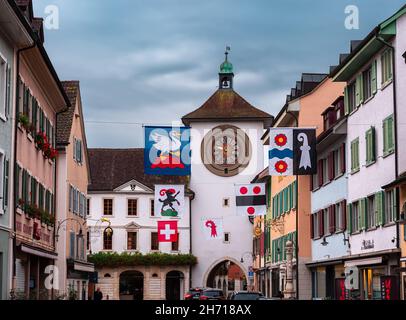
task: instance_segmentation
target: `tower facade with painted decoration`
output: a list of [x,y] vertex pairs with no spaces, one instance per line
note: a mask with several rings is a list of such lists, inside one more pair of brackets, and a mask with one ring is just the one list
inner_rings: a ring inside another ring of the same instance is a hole
[[222,289],[226,295],[230,290],[240,290],[247,289],[248,282],[248,270],[252,263],[252,221],[249,217],[249,212],[245,215],[237,214],[236,201],[236,187],[240,184],[249,184],[264,167],[264,152],[261,140],[265,128],[271,125],[273,118],[270,114],[256,108],[249,103],[234,90],[234,77],[233,66],[228,59],[227,51],[225,61],[221,64],[219,74],[219,88],[202,106],[181,118],[184,124],[191,127],[191,168],[190,189],[194,191],[195,197],[191,202],[191,218],[192,252],[198,259],[198,264],[192,269],[192,286],[197,287],[201,286]]

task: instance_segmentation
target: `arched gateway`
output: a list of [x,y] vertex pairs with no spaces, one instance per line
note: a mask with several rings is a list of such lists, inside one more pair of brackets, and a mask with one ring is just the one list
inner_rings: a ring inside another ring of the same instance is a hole
[[243,290],[247,290],[247,281],[245,273],[241,267],[233,261],[229,260],[225,260],[216,264],[209,272],[207,276],[206,285],[207,287],[221,289],[226,297],[229,292]]
[[144,290],[144,276],[142,272],[136,271],[125,271],[120,274],[119,286],[120,296],[120,300],[143,300]]

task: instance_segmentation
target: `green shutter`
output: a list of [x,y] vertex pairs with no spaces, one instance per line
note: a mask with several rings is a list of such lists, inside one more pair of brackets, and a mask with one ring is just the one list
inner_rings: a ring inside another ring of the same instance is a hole
[[286,260],[286,243],[288,240],[288,236],[286,235],[284,236],[283,237],[283,248],[282,246],[283,254],[283,260]]
[[356,91],[356,106],[358,107],[363,101],[363,92],[362,73],[358,75],[356,79],[355,89]]
[[10,65],[7,65],[6,78],[6,102],[5,100],[6,105],[5,112],[6,117],[8,117],[10,116],[11,104],[12,99],[11,92],[11,69]]
[[288,212],[288,188],[286,188],[283,190],[284,206],[284,212]]
[[371,67],[371,88],[372,94],[375,94],[377,91],[377,62],[378,61],[374,60]]
[[389,150],[387,151],[391,152],[394,151],[394,129],[393,120],[393,116],[390,116],[388,119],[388,146]]
[[292,210],[293,206],[293,184],[290,184],[289,187],[289,209]]
[[9,161],[6,159],[4,159],[3,174],[3,196],[2,194],[3,199],[2,206],[3,206],[3,210],[7,207],[8,203],[8,194],[9,176]]
[[293,206],[296,210],[297,206],[297,194],[298,196],[297,189],[297,181],[294,181],[293,184]]
[[367,211],[367,198],[364,198],[360,200],[360,206],[359,215],[361,223],[359,226],[359,229],[367,229],[368,224]]
[[379,226],[384,225],[385,221],[385,206],[384,191],[383,191],[376,193],[377,209],[377,214],[376,225]]
[[393,202],[393,209],[395,220],[396,221],[398,221],[399,217],[398,206],[399,193],[399,189],[397,188],[396,188],[392,191],[394,191]]
[[352,217],[352,205],[351,203],[347,205],[347,222],[348,232],[351,234],[353,232]]
[[349,112],[349,92],[348,87],[345,87],[344,92],[344,102],[345,114],[348,114]]
[[19,199],[20,199],[19,187],[20,183],[20,178],[19,180],[20,174],[20,170],[21,170],[18,164],[16,162],[15,169],[16,170],[15,177],[15,185],[14,189],[15,199],[15,207],[17,207]]

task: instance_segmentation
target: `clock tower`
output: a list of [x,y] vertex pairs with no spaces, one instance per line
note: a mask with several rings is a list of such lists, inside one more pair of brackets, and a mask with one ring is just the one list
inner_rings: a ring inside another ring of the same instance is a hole
[[[181,118],[184,124],[191,127],[191,172],[190,187],[195,193],[195,197],[191,204],[192,242],[192,252],[198,259],[198,264],[192,269],[192,287],[209,287],[222,289],[226,293],[228,289],[239,290],[246,289],[248,269],[252,264],[251,254],[252,250],[252,225],[248,217],[237,216],[236,211],[234,184],[249,184],[259,171],[264,170],[263,147],[261,139],[265,129],[271,126],[273,119],[271,115],[251,105],[234,90],[234,78],[233,65],[228,59],[228,49],[225,55],[225,61],[221,64],[219,74],[219,88],[201,107]],[[223,225],[215,239],[207,238],[205,231],[205,223],[208,219]]]

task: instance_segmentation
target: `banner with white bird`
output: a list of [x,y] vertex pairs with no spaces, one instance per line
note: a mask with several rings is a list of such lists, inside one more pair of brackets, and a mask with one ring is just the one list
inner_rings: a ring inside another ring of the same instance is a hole
[[185,176],[190,175],[190,127],[168,127],[146,126],[145,127],[144,173],[152,175],[162,175]]
[[155,185],[155,208],[160,216],[165,217],[180,217],[183,215],[184,203],[184,185]]
[[202,218],[201,219],[201,230],[207,240],[219,240],[223,239],[223,219],[221,218],[208,218],[204,217]]

